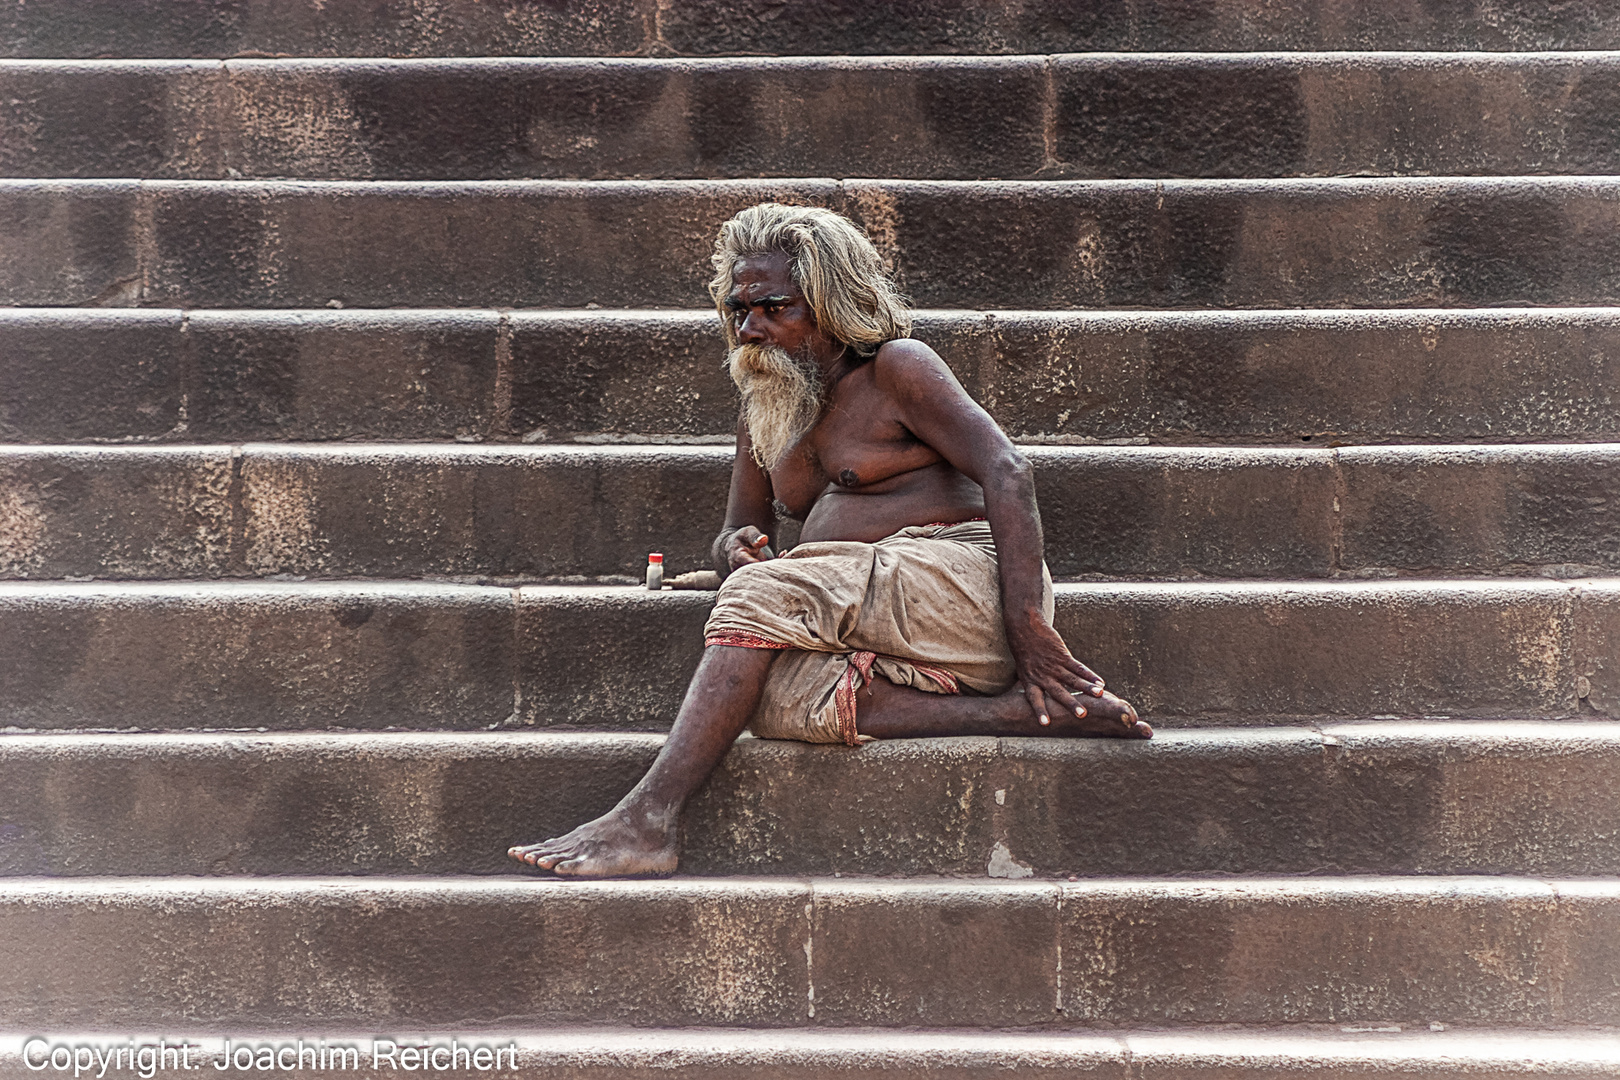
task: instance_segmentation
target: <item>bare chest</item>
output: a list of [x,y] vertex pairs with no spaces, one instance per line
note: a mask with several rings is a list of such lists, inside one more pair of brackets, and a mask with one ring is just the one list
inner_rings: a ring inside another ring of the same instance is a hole
[[904,426],[893,403],[874,387],[868,374],[859,370],[841,381],[825,414],[771,473],[774,497],[795,517],[802,519],[821,496],[834,490],[854,494],[881,494],[891,490],[907,474],[942,461],[941,455]]

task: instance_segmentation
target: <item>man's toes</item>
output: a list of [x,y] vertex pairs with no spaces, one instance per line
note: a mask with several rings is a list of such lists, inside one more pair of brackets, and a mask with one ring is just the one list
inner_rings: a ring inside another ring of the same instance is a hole
[[1133,736],[1140,739],[1151,739],[1153,736],[1153,729],[1145,721],[1135,720],[1132,726]]

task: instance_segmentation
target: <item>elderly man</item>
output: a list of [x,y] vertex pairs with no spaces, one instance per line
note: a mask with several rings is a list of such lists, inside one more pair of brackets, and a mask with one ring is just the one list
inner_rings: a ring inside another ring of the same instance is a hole
[[[558,838],[511,849],[512,857],[565,876],[598,877],[671,873],[677,866],[680,810],[747,726],[758,736],[855,745],[872,739],[955,735],[1152,737],[1151,729],[1088,667],[1073,657],[1052,625],[1052,598],[1030,465],[930,347],[909,338],[910,318],[867,238],[848,220],[826,209],[763,204],[739,213],[719,231],[710,290],[721,313],[742,405],[725,525],[712,550],[724,582],[706,629],[706,648],[669,737],[646,776],[611,812]],[[768,544],[778,507],[803,522],[800,545],[778,557]]]

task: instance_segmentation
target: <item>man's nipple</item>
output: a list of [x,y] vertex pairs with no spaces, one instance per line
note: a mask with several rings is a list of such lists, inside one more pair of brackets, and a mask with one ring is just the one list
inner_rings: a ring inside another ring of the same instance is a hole
[[838,477],[839,484],[847,488],[852,488],[859,485],[859,478],[853,469],[845,468],[840,473]]

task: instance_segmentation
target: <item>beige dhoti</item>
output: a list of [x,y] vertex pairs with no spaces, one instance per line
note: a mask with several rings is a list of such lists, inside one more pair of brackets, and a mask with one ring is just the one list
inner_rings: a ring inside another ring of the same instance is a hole
[[[867,739],[856,732],[856,692],[877,674],[894,683],[929,692],[997,694],[1012,687],[1017,671],[1005,639],[996,553],[987,522],[906,527],[877,543],[839,541],[802,543],[780,558],[739,568],[726,578],[706,627],[706,644],[783,650],[772,665],[762,699],[749,724],[758,737],[854,745]],[[1052,616],[1051,576],[1045,574],[1044,608]]]

